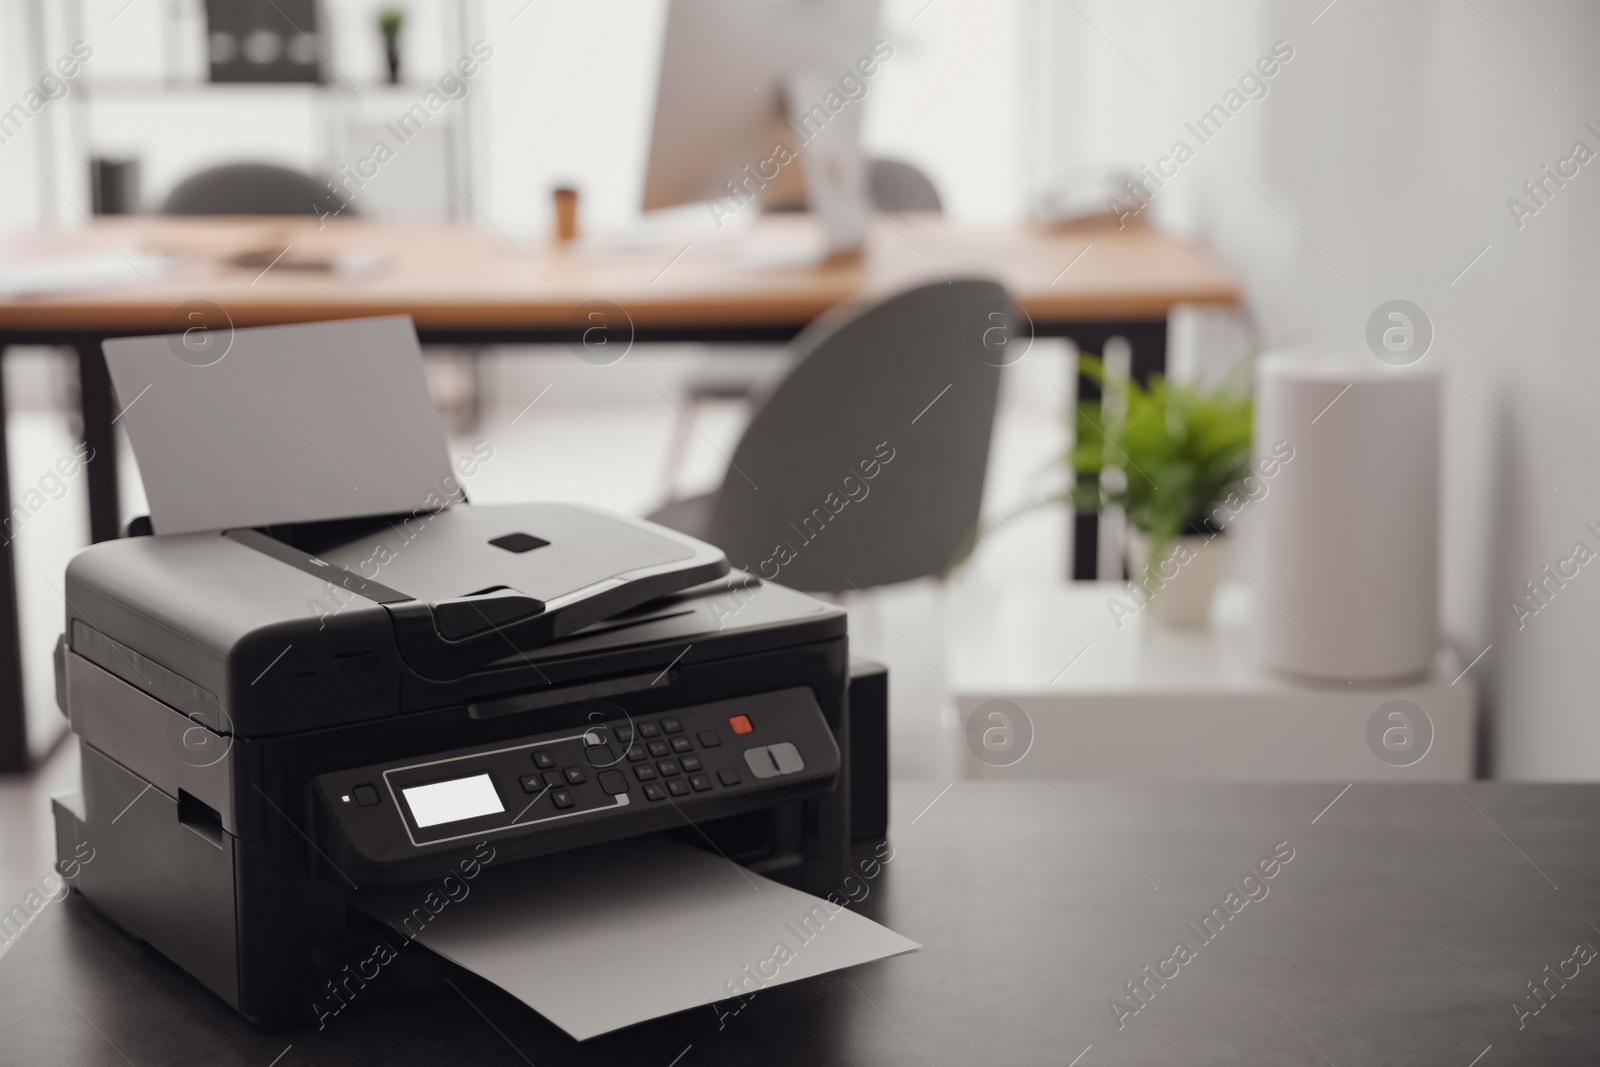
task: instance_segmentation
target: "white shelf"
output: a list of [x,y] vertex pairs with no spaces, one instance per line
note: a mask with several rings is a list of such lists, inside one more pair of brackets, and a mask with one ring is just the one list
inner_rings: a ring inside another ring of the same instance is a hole
[[437,87],[433,82],[404,82],[393,84],[385,82],[348,84],[338,78],[325,82],[244,82],[166,81],[154,79],[110,79],[90,80],[80,78],[73,83],[82,100],[118,100],[128,97],[185,97],[233,92],[265,93],[274,92],[288,95],[292,92],[362,96],[419,96]]
[[[1121,583],[1077,583],[1020,590],[962,591],[953,605],[962,635],[949,643],[950,677],[961,725],[987,700],[1008,700],[1025,711],[1035,733],[1031,749],[1017,764],[999,768],[980,761],[967,749],[964,730],[955,739],[967,777],[1082,778],[1141,780],[1324,781],[1463,780],[1472,777],[1476,727],[1476,690],[1450,650],[1441,648],[1430,676],[1397,685],[1309,684],[1262,671],[1254,662],[1252,624],[1260,600],[1247,584],[1225,584],[1219,592],[1210,629],[1190,631],[1156,628],[1141,614],[1118,625],[1107,603],[1113,596],[1132,603]],[[1399,698],[1421,706],[1434,728],[1431,749],[1412,766],[1396,767],[1378,758],[1368,744],[1368,721],[1379,706]]]

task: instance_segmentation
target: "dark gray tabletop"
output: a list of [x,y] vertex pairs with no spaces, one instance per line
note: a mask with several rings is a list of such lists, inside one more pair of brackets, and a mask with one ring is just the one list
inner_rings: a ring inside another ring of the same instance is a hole
[[75,897],[44,912],[0,963],[0,1064],[93,1065],[519,1064],[764,1064],[1054,1064],[1301,1064],[1592,1065],[1600,1061],[1600,957],[1600,825],[1600,786],[1478,785],[1144,787],[1097,784],[991,783],[897,785],[892,860],[856,888],[860,910],[926,945],[922,952],[761,992],[743,1003],[690,1011],[579,1045],[495,987],[462,972],[443,997],[340,1015],[321,1030],[256,1031],[165,960],[121,934]]

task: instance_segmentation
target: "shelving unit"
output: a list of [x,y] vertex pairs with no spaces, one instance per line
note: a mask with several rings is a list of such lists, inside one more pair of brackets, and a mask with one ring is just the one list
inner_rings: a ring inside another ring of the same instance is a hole
[[[106,129],[118,109],[136,107],[146,121],[152,108],[173,115],[170,125],[182,126],[181,112],[208,109],[231,98],[247,103],[251,110],[297,108],[303,110],[306,139],[300,162],[320,177],[331,177],[369,152],[385,121],[392,122],[437,84],[417,77],[414,69],[399,83],[351,79],[342,74],[336,35],[331,32],[329,7],[321,12],[323,51],[322,82],[212,82],[206,78],[203,0],[161,0],[162,33],[159,77],[96,77],[90,69],[73,81],[66,125],[77,152],[68,153],[86,167],[92,158],[129,154]],[[425,132],[433,190],[421,190],[415,161],[404,168],[409,175],[387,205],[382,197],[371,197],[374,217],[465,221],[473,210],[455,190],[472,198],[472,137],[478,94],[470,92],[433,115]],[[411,8],[432,4],[446,33],[438,52],[451,57],[466,53],[474,14],[470,0],[413,0]],[[71,0],[61,19],[70,35],[84,27],[84,0]],[[64,184],[50,171],[56,164],[55,153],[39,153],[40,176],[60,187]],[[222,152],[186,168],[247,158],[242,151]],[[140,197],[144,210],[154,210],[160,191],[143,188]],[[162,152],[160,147],[139,159],[146,174],[162,172],[161,166],[147,166]],[[399,204],[424,204],[423,211],[396,212]],[[35,24],[43,24],[43,11],[34,12]],[[44,0],[29,0],[36,9]],[[256,157],[272,156],[270,148]]]

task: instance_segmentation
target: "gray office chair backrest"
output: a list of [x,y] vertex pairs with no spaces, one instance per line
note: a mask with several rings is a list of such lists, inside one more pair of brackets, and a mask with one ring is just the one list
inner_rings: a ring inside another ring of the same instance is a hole
[[803,591],[833,592],[910,580],[943,572],[978,522],[1006,335],[1018,320],[1010,298],[997,282],[965,279],[919,286],[868,306],[835,310],[809,327],[793,342],[797,365],[761,403],[737,447],[713,507],[706,539],[724,549],[735,566]]
[[193,216],[200,215],[304,215],[332,213],[348,216],[354,213],[327,186],[296,170],[266,163],[234,163],[207,168],[181,181],[168,196],[162,210],[165,215]]
[[886,212],[928,211],[942,212],[942,204],[935,186],[921,170],[909,164],[894,160],[878,159],[870,162],[868,175],[871,199],[877,209]]

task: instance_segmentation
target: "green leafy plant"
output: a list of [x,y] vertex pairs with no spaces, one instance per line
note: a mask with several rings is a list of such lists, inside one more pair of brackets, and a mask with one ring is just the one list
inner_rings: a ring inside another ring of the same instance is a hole
[[378,25],[385,41],[385,51],[389,83],[399,84],[401,59],[399,39],[405,20],[405,13],[403,9],[390,7],[381,10],[378,16]]
[[396,8],[388,8],[380,11],[378,18],[380,31],[387,42],[395,42],[403,27],[405,10]]
[[[1174,540],[1187,532],[1206,532],[1211,513],[1250,474],[1253,403],[1246,391],[1227,386],[1209,390],[1170,382],[1160,375],[1152,375],[1148,386],[1107,375],[1101,358],[1079,355],[1079,372],[1100,385],[1104,400],[1085,400],[1075,404],[1075,444],[1061,460],[1075,476],[1072,489],[1033,499],[975,530],[950,564],[951,571],[966,562],[982,538],[1023,515],[1047,505],[1070,501],[1079,512],[1097,513],[1110,504],[1122,507],[1132,525],[1149,536],[1151,565],[1163,559]],[[1109,467],[1123,472],[1111,486],[1099,475]]]
[[[1250,474],[1253,402],[1245,392],[1226,386],[1209,391],[1170,382],[1155,374],[1147,387],[1128,380],[1107,378],[1102,360],[1081,355],[1079,371],[1101,386],[1105,401],[1081,401],[1077,406],[1075,443],[1067,458],[1077,477],[1071,496],[1078,510],[1094,512],[1108,505],[1122,506],[1130,523],[1150,537],[1150,562],[1160,561],[1177,536],[1207,531],[1210,513]],[[1108,488],[1097,474],[1108,467],[1121,470],[1120,488]]]

